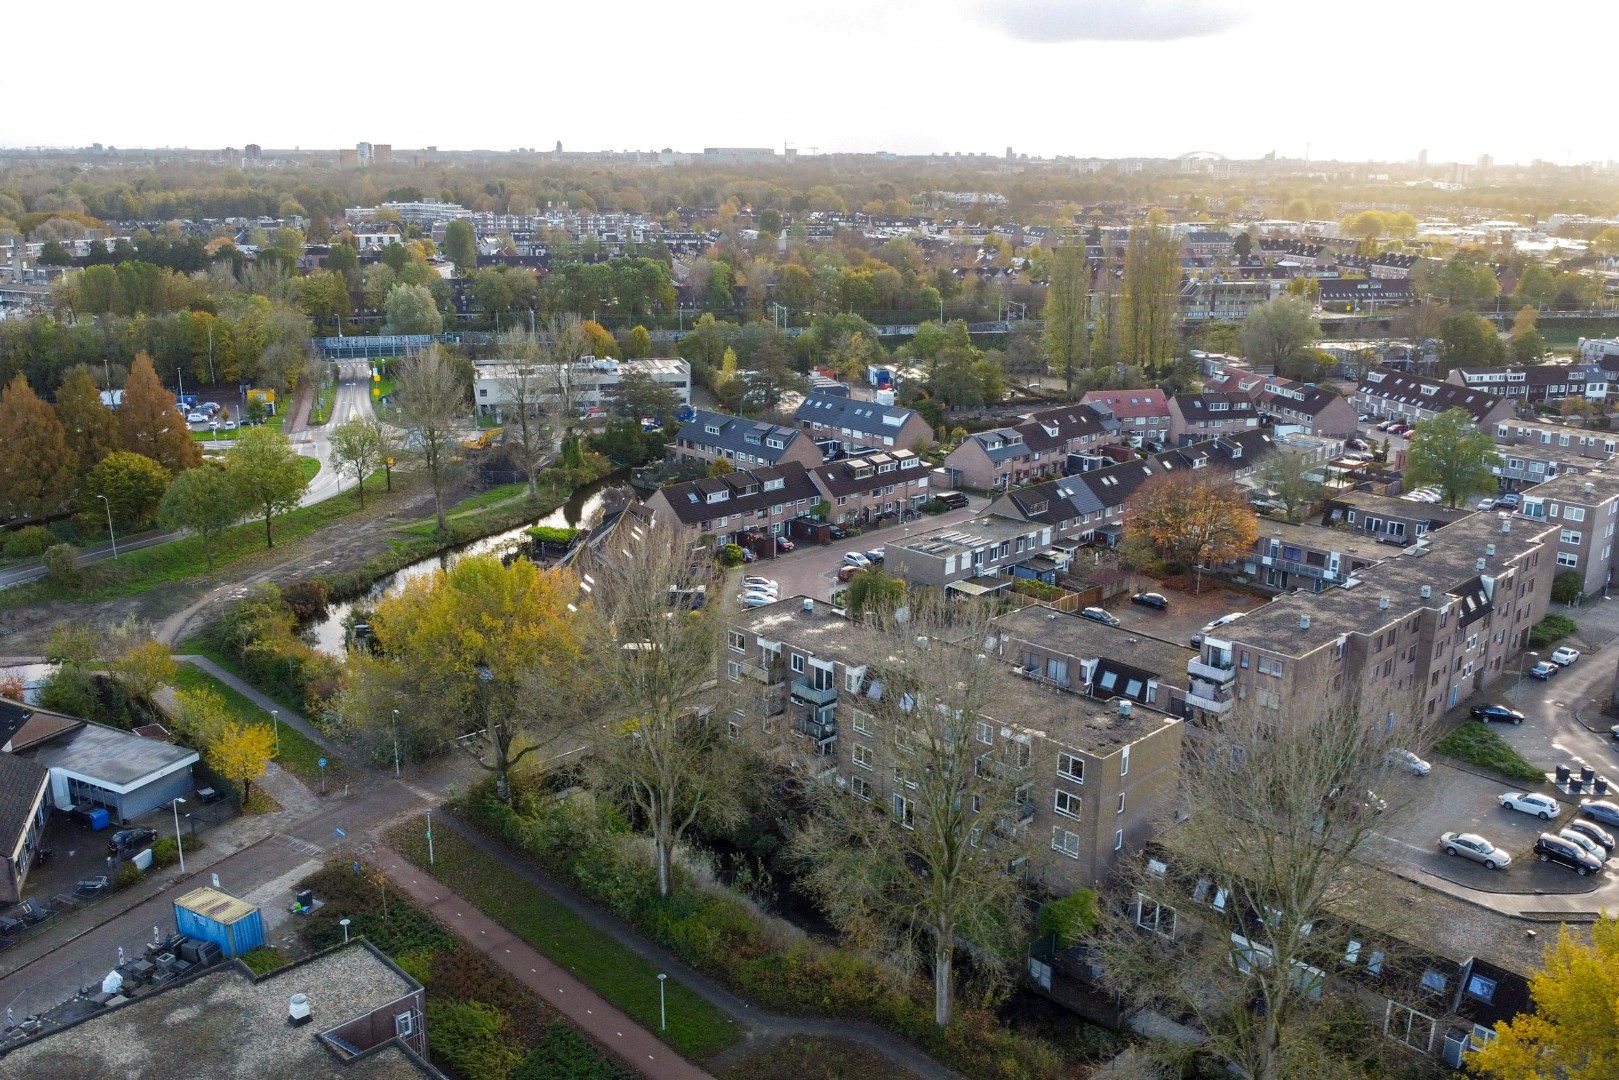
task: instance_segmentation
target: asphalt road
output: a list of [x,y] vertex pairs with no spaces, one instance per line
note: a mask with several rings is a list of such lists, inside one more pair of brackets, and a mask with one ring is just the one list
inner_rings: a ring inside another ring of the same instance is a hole
[[[321,462],[321,470],[311,481],[299,505],[309,506],[355,487],[355,477],[340,472],[333,460],[329,430],[350,419],[374,416],[370,395],[370,369],[365,361],[350,361],[339,364],[339,383],[329,424],[317,427],[305,427],[295,418],[289,421],[289,436],[300,455],[313,457]],[[0,589],[36,580],[45,576],[43,564],[32,562],[0,573]],[[176,540],[185,536],[183,532],[145,534],[115,544],[119,554]],[[107,543],[81,549],[80,563],[94,563],[113,557],[113,544]],[[219,446],[228,448],[233,442],[221,440]]]

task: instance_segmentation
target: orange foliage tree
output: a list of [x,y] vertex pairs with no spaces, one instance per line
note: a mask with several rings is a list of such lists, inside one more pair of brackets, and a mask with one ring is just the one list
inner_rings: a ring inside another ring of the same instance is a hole
[[1190,472],[1158,475],[1142,485],[1126,504],[1125,537],[1147,543],[1171,564],[1194,571],[1196,591],[1200,591],[1202,565],[1235,559],[1250,549],[1257,537],[1257,520],[1247,500],[1233,485],[1206,483]]

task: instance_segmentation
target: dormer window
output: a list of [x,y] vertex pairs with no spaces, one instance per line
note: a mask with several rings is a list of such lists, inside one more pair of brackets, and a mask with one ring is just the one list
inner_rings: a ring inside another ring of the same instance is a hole
[[784,486],[784,478],[775,478],[766,480],[763,486],[763,490],[768,491],[781,490]]
[[729,493],[723,490],[709,493],[706,500],[708,504],[716,504],[728,501]]
[[720,428],[718,424],[705,424],[704,429],[705,433],[713,435],[720,435]]
[[784,449],[785,445],[783,438],[775,436],[766,439],[766,445],[771,448],[778,449]]

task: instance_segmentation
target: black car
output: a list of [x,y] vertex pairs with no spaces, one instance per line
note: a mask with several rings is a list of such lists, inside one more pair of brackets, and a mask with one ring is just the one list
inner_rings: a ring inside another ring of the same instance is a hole
[[[204,804],[211,804],[222,800],[225,796],[214,788],[206,786],[195,789],[196,795],[200,802]],[[694,610],[702,607],[702,594],[698,592],[695,601],[691,606]]]
[[154,829],[139,827],[116,831],[108,840],[109,854],[117,855],[126,850],[130,850],[155,840],[157,835]]
[[1115,627],[1120,626],[1120,621],[1105,609],[1098,607],[1086,607],[1079,613],[1081,617]]
[[969,504],[967,496],[959,492],[948,492],[938,496],[938,501],[948,509],[954,510],[967,508]]
[[1585,816],[1608,826],[1619,828],[1619,806],[1612,802],[1603,800],[1588,800],[1581,803],[1580,812]]
[[1157,592],[1142,592],[1131,596],[1132,603],[1165,611],[1169,605],[1167,598]]
[[1615,836],[1592,822],[1578,819],[1570,821],[1564,826],[1565,830],[1576,832],[1599,844],[1611,853],[1615,846]]
[[1501,704],[1489,704],[1473,707],[1470,711],[1470,715],[1474,718],[1488,723],[1493,721],[1500,722],[1510,722],[1514,724],[1521,724],[1524,718],[1524,714]]
[[841,540],[846,538],[846,531],[838,525],[828,525],[828,534],[831,540]]
[[1555,835],[1543,833],[1536,840],[1533,849],[1536,856],[1541,862],[1553,862],[1574,869],[1581,877],[1602,870],[1603,863],[1588,852],[1571,842]]
[[15,918],[0,916],[0,937],[8,937],[21,933],[26,927],[25,923]]

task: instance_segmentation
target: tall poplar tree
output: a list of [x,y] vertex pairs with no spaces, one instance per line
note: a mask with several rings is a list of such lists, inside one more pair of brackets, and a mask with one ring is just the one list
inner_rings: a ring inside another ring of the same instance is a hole
[[1052,369],[1063,376],[1066,391],[1072,392],[1076,375],[1087,362],[1089,351],[1088,325],[1090,272],[1084,245],[1057,247],[1051,254],[1051,280],[1047,292],[1045,315],[1045,341]]
[[1151,223],[1131,229],[1126,254],[1121,311],[1122,343],[1126,361],[1153,372],[1171,360],[1175,354],[1177,302],[1180,283],[1179,244],[1172,234]]
[[143,352],[137,354],[126,382],[123,401],[117,412],[124,448],[156,460],[173,474],[201,463],[201,453],[192,439],[185,417],[177,410],[175,395],[161,385],[150,357]]
[[67,445],[62,426],[50,406],[36,396],[24,376],[18,373],[0,395],[0,515],[35,519],[58,511],[73,494],[77,476],[77,456]]

